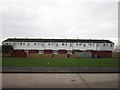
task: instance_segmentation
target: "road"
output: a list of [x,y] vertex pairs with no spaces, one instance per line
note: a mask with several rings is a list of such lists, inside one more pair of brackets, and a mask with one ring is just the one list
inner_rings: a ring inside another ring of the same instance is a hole
[[116,73],[95,73],[97,74],[93,73],[92,74],[90,73],[64,73],[66,74],[62,73],[3,73],[2,76],[2,84],[3,88],[118,88],[118,74]]
[[66,73],[74,72],[77,73],[75,72],[80,73],[95,73],[93,72],[97,73],[100,72],[98,73],[102,73],[106,72],[104,73],[108,72],[106,73],[112,72],[117,73],[118,71],[118,67],[2,67],[2,72],[33,72],[31,73],[36,72],[34,73],[38,72],[36,73],[41,72],[43,73],[48,72],[53,72],[51,73],[58,72],[68,72]]

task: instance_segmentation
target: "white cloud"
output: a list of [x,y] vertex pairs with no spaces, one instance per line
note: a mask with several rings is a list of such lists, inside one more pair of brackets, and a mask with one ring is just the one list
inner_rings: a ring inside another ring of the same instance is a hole
[[52,38],[58,37],[75,38],[73,37],[86,38],[95,38],[99,38],[103,39],[107,38],[117,43],[116,41],[118,36],[117,33],[118,33],[117,18],[118,13],[117,2],[80,2],[80,0],[53,0],[18,0],[13,0],[7,1],[9,0],[4,0],[2,6],[3,4],[2,13],[2,22],[3,38],[12,37],[54,37]]

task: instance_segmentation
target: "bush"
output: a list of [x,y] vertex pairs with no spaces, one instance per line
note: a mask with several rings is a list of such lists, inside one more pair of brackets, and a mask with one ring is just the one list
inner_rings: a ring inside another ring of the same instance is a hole
[[2,53],[9,53],[13,52],[13,46],[11,45],[2,45]]

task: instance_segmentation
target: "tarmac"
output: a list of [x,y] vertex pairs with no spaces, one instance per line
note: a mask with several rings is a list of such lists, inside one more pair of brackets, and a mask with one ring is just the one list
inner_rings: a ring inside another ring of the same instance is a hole
[[21,72],[34,73],[39,73],[37,72],[42,73],[53,73],[58,72],[56,73],[60,72],[61,74],[61,72],[66,73],[72,73],[70,72],[75,73],[118,73],[118,67],[2,67],[2,72],[5,73],[3,72],[12,73],[16,73],[14,72],[19,73],[17,72],[21,73],[19,72],[23,73]]
[[91,73],[93,74],[89,73],[3,73],[2,76],[2,87],[5,88],[118,88],[118,73]]

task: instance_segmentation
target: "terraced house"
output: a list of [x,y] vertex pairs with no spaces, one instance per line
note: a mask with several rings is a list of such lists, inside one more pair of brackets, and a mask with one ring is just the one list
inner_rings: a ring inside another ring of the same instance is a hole
[[108,58],[112,57],[112,53],[114,49],[114,43],[109,40],[103,40],[87,39],[45,39],[37,38],[39,39],[27,38],[9,38],[5,40],[1,43],[8,45],[13,45],[14,51],[12,55],[15,57],[25,57],[29,54],[51,54],[53,58],[56,54],[62,55],[64,54],[68,56],[66,57],[70,57],[70,55],[74,55],[73,54],[79,57],[85,56],[88,57],[95,57],[96,55],[102,58]]

